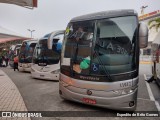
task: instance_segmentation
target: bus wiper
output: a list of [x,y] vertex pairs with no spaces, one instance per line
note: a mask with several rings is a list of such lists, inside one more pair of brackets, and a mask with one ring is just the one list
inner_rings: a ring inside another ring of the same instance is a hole
[[78,49],[78,43],[76,43],[76,47],[75,52],[73,58],[74,56],[73,62],[75,63],[77,60],[78,51],[79,47]]
[[103,67],[103,63],[99,56],[99,47],[98,49],[98,53],[95,49],[95,54],[98,59],[97,58],[98,61],[101,65],[104,71],[108,78],[108,79],[112,81],[112,79],[109,72],[108,71],[105,67],[104,65]]
[[[73,70],[73,66],[76,62],[78,53],[78,43],[76,43],[76,49],[74,53],[73,52],[71,59],[72,57],[71,62],[71,75],[73,78],[74,74]],[[72,48],[74,48],[75,49],[73,45]]]

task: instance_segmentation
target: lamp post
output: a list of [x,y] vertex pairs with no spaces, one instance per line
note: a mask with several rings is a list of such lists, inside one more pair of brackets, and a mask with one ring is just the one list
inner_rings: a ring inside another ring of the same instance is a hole
[[30,32],[31,32],[31,37],[32,39],[32,34],[35,30],[26,29]]
[[141,14],[144,15],[144,8],[145,10],[148,6],[149,5],[145,6],[142,6],[141,9]]

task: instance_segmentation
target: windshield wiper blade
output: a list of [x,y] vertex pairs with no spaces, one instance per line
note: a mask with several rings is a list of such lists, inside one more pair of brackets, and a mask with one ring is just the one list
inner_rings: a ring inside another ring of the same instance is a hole
[[[112,79],[109,72],[108,71],[105,67],[104,65],[103,67],[103,63],[99,56],[99,52],[97,53],[96,49],[95,52],[95,54],[98,59],[97,58],[98,61],[101,65],[108,79],[112,81]],[[99,51],[99,47],[98,50]]]
[[73,50],[74,53],[72,54],[71,61],[71,75],[73,78],[74,74],[73,70],[74,72],[73,67],[73,66],[76,62],[78,53],[78,43],[76,43],[76,50],[75,48],[72,44],[72,48],[75,49],[75,53]]

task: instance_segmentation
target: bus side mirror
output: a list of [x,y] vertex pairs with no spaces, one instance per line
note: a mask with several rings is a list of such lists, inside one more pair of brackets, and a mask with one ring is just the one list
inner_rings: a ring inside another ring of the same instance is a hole
[[139,28],[139,47],[142,48],[146,48],[148,45],[148,28],[146,24],[142,23],[140,23]]
[[52,50],[53,49],[52,46],[53,48],[53,43],[57,43],[60,39],[59,37],[53,37],[56,35],[54,33],[50,35],[47,41],[47,43],[48,49]]

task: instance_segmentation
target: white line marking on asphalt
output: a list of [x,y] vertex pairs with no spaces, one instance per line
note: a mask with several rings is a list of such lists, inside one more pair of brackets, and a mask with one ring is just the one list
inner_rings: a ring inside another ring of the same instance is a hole
[[159,101],[155,101],[155,104],[158,110],[159,112],[160,110],[160,106],[158,102]]
[[[160,111],[160,106],[158,102],[159,101],[156,101],[154,97],[151,89],[148,83],[149,82],[145,82],[147,87],[148,93],[151,101],[154,101],[158,111]],[[147,80],[145,73],[144,76],[145,80]]]
[[153,100],[141,98],[137,98],[137,99],[149,101],[151,101]]

